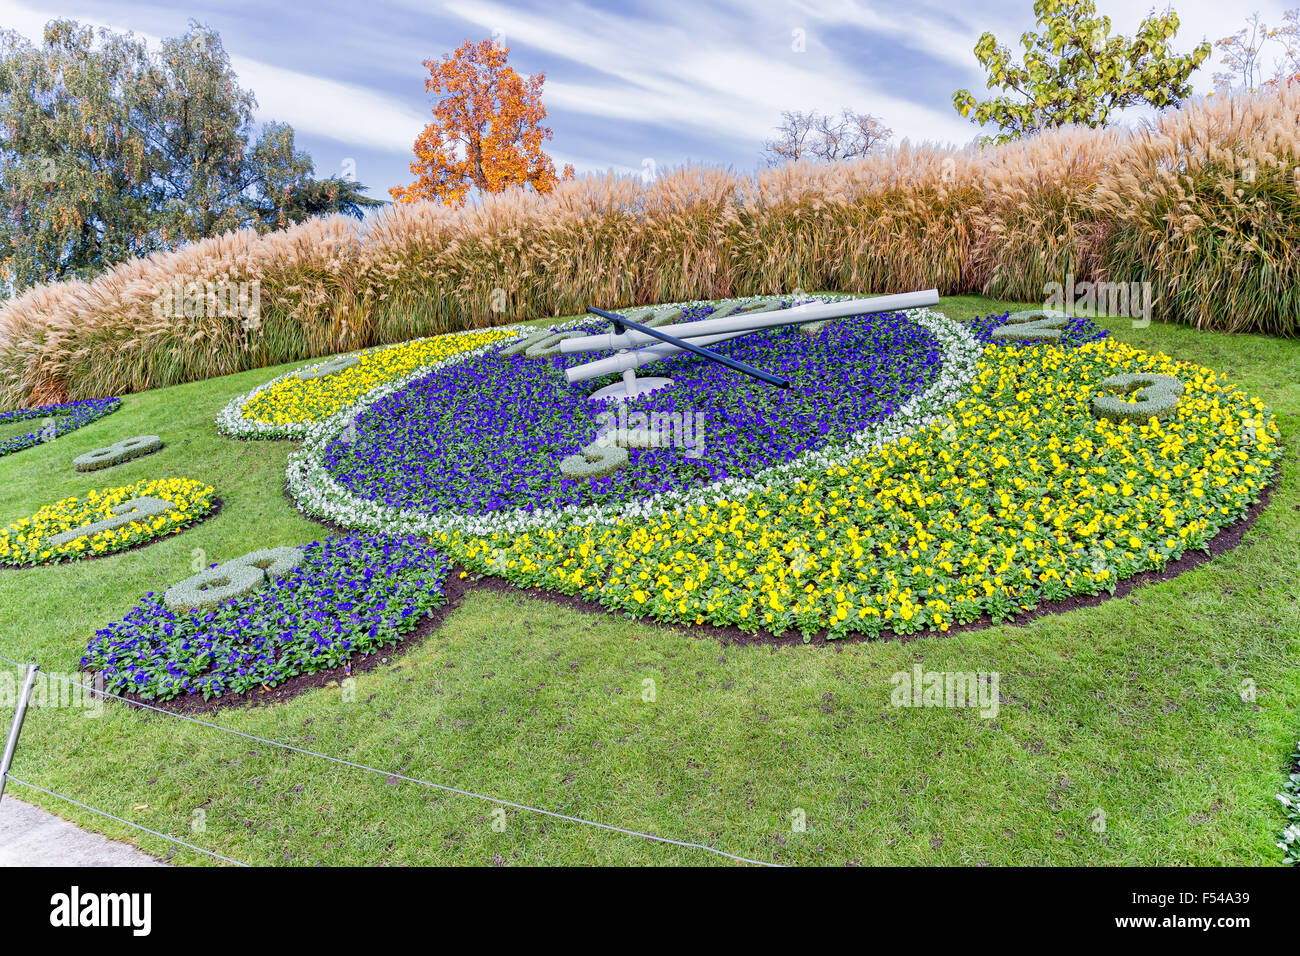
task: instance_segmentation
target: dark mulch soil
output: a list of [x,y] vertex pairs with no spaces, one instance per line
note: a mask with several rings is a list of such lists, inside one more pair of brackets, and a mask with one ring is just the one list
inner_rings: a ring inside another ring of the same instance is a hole
[[[1100,605],[1103,601],[1124,597],[1135,588],[1173,578],[1235,548],[1269,502],[1274,485],[1264,488],[1259,502],[1249,508],[1240,520],[1220,531],[1209,543],[1209,551],[1188,551],[1160,571],[1145,571],[1118,582],[1114,594],[1078,595],[1059,600],[1041,602],[1033,611],[1021,611],[1013,620],[1000,622],[1007,626],[1020,626],[1039,617]],[[827,629],[816,633],[806,643],[798,632],[788,632],[780,637],[768,632],[748,633],[733,626],[723,627],[712,625],[673,625],[643,620],[646,625],[717,639],[724,645],[768,644],[773,645],[804,644],[834,646],[871,640],[907,643],[922,637],[945,637],[968,631],[981,630],[996,625],[986,616],[968,624],[951,626],[947,632],[925,630],[911,635],[872,638],[862,634],[827,640]],[[581,611],[606,615],[615,613],[594,602],[540,588],[520,588],[500,578],[481,577],[474,580],[476,587],[502,592],[522,593]]]
[[[207,713],[231,707],[255,707],[282,702],[304,691],[328,685],[391,662],[437,629],[469,591],[484,590],[513,595],[525,595],[585,613],[603,616],[615,613],[592,601],[540,588],[521,588],[499,577],[459,577],[464,569],[453,565],[444,584],[445,602],[399,642],[335,668],[293,678],[277,686],[246,695],[228,694],[208,701],[196,694],[159,702],[124,693],[119,696],[173,712],[185,714]],[[1039,617],[1100,605],[1105,600],[1124,597],[1136,588],[1173,578],[1235,548],[1269,503],[1275,484],[1264,489],[1259,502],[1252,506],[1239,521],[1219,532],[1210,542],[1209,553],[1191,550],[1162,570],[1144,572],[1118,582],[1114,596],[1106,592],[1040,603],[1035,610],[1022,612],[1006,626],[1020,626]],[[873,639],[860,635],[828,640],[824,629],[805,643],[797,632],[778,637],[768,632],[746,633],[734,627],[672,625],[642,620],[647,627],[718,640],[722,645],[809,645],[831,647]],[[946,636],[994,626],[987,616],[976,622],[951,627]],[[876,638],[907,643],[922,637],[936,637],[938,632],[923,631],[913,635]],[[327,521],[315,520],[335,534],[348,534],[352,531]]]

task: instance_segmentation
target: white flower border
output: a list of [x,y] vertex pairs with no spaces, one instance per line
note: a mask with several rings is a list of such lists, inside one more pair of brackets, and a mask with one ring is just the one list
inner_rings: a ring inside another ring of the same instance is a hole
[[337,483],[321,460],[325,447],[368,407],[436,369],[481,354],[497,344],[462,353],[376,389],[327,420],[307,425],[303,447],[288,458],[287,488],[302,513],[350,528],[376,533],[434,535],[459,533],[470,538],[500,532],[515,534],[575,525],[610,524],[620,518],[646,519],[693,506],[739,500],[768,489],[776,479],[811,477],[927,427],[942,418],[942,413],[967,393],[984,348],[969,330],[940,313],[923,308],[906,314],[937,337],[945,356],[938,376],[925,391],[911,399],[890,418],[873,424],[840,443],[802,453],[794,459],[748,476],[728,479],[704,487],[664,493],[644,499],[617,503],[469,515],[446,513],[433,515],[389,507],[356,495]]
[[1281,792],[1277,793],[1277,798],[1282,804],[1288,817],[1288,824],[1282,831],[1276,845],[1285,852],[1283,862],[1292,865],[1300,863],[1300,772],[1290,772],[1291,765],[1300,764],[1300,742],[1297,742],[1293,756],[1288,759],[1288,775]]

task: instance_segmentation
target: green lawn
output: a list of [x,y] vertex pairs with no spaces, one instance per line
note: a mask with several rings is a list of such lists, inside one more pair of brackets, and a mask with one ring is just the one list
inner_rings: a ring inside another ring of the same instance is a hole
[[[1300,499],[1295,458],[1288,455],[1271,504],[1238,549],[1176,579],[1070,614],[947,637],[831,646],[721,646],[713,637],[570,609],[518,592],[472,591],[436,631],[395,660],[358,676],[353,702],[337,687],[311,691],[280,705],[219,711],[211,720],[227,726],[410,776],[760,859],[799,864],[1273,864],[1284,816],[1275,798],[1300,729]],[[726,864],[721,857],[512,810],[503,833],[494,829],[491,804],[284,752],[192,724],[114,704],[98,720],[69,709],[30,712],[13,771],[18,776],[152,828],[253,864]],[[213,483],[224,504],[219,515],[159,544],[79,565],[0,571],[0,654],[72,672],[92,631],[125,614],[140,595],[189,576],[196,549],[215,562],[261,547],[302,543],[330,533],[297,513],[282,493],[289,442],[237,442],[218,436],[212,420],[228,399],[289,368],[285,366],[124,397],[122,410],[56,441],[0,459],[6,523],[66,494],[158,476],[191,477]],[[1265,399],[1278,412],[1285,445],[1295,444],[1300,408],[1300,342],[1156,326],[1135,330],[1127,318],[1101,320],[1122,340],[1211,366]],[[920,662],[927,671],[999,671],[1003,704],[994,721],[969,710],[891,708],[891,675]],[[70,461],[91,448],[145,432],[163,437],[164,451],[94,475],[77,475]],[[172,852],[165,842],[14,785],[11,793],[156,854]],[[940,307],[955,318],[1004,311],[1009,304],[961,296]],[[792,832],[794,810],[806,812],[807,832]],[[1246,679],[1258,689],[1253,704],[1239,694]],[[654,680],[655,702],[642,700],[645,679]],[[181,849],[177,862],[213,862]],[[190,828],[201,807],[207,827]],[[1101,810],[1104,833],[1089,821]]]

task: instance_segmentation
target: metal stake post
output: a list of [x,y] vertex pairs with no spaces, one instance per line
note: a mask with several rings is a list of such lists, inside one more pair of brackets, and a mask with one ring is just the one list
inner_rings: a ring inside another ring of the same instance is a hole
[[39,667],[32,663],[28,668],[10,729],[0,761],[0,798],[2,798],[8,775],[13,759],[36,677]]
[[[622,376],[623,388],[629,400],[638,396],[637,376],[634,369],[629,368],[623,370]],[[627,330],[621,319],[616,319],[611,321],[614,333],[621,335]],[[620,354],[627,351],[626,349],[619,349]]]
[[[633,367],[622,370],[620,382],[604,387],[591,394],[589,398],[594,401],[614,400],[619,401],[630,401],[652,392],[673,385],[673,379],[664,377],[648,377],[638,378]],[[605,317],[610,320],[617,335],[623,335],[627,330],[623,317],[613,313],[605,313]],[[627,348],[619,348],[618,354],[627,353]]]

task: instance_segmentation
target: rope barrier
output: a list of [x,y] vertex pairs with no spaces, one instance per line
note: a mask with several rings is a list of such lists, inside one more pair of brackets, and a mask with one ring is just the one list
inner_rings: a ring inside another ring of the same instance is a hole
[[249,865],[160,832],[83,803],[74,799],[23,780],[9,773],[7,779],[17,784],[63,800],[84,809],[190,849],[238,866],[245,867]]
[[[776,867],[780,864],[743,857],[704,844],[673,839],[502,799],[381,769],[225,727],[217,724],[134,700],[47,672],[42,672],[47,678],[81,686],[93,693],[118,700],[129,705],[152,711],[266,745],[317,758],[348,767],[503,806],[665,844],[700,850],[738,862],[757,866]],[[0,660],[18,667],[25,666],[0,655]],[[107,814],[94,808],[86,807],[95,812]],[[10,775],[15,782],[22,782]]]

